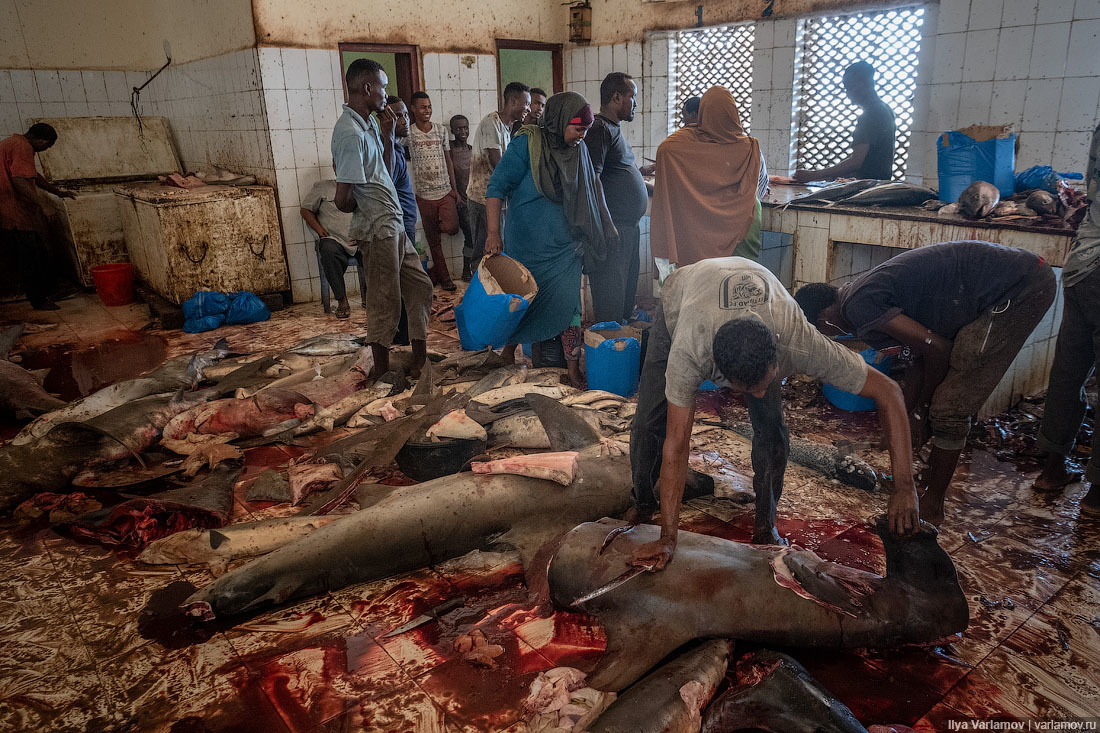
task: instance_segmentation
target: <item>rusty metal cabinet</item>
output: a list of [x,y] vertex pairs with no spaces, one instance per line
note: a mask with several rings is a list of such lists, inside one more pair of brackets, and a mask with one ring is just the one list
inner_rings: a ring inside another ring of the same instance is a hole
[[245,290],[260,294],[289,290],[289,277],[283,249],[273,188],[263,186],[234,186],[214,185],[188,190],[147,183],[118,185],[116,192],[127,245],[136,274],[165,299],[180,304],[198,290],[236,291]]

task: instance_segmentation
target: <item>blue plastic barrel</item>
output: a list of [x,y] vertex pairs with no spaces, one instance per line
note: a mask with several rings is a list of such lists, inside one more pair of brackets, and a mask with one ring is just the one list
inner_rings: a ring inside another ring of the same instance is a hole
[[[876,405],[873,399],[844,391],[830,384],[823,384],[822,391],[825,396],[832,404],[840,409],[852,412],[867,411],[875,409]],[[893,362],[893,357],[887,356],[878,361],[878,351],[872,347],[862,351],[861,355],[866,363],[884,374],[888,374]]]
[[1004,198],[1014,193],[1015,177],[1015,132],[1004,138],[995,138],[979,142],[959,131],[948,131],[937,139],[937,165],[940,200],[950,202],[957,201],[962,192],[972,183],[979,180],[991,183],[997,187]]
[[[607,338],[597,346],[585,345],[586,370],[589,389],[602,390],[626,397],[633,395],[637,390],[640,371],[641,344],[638,339],[631,336]],[[621,327],[617,322],[605,322],[595,324],[588,329],[591,331],[618,331]]]

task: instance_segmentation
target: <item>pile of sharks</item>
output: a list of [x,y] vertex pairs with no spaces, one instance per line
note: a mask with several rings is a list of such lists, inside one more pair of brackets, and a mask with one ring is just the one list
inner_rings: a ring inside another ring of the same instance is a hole
[[[681,531],[675,559],[661,573],[640,572],[630,564],[633,550],[657,537],[658,527],[619,520],[632,505],[627,437],[635,404],[609,393],[576,390],[561,384],[561,371],[502,364],[491,350],[434,356],[415,386],[405,378],[401,351],[391,361],[394,372],[371,378],[368,349],[352,335],[316,336],[276,355],[234,354],[225,341],[64,406],[43,405],[38,416],[0,451],[0,508],[6,512],[40,494],[72,491],[74,476],[101,466],[154,462],[166,450],[191,460],[195,481],[150,494],[123,494],[123,501],[72,521],[72,534],[141,549],[142,564],[208,564],[217,578],[179,606],[195,623],[239,619],[310,596],[439,564],[478,551],[507,548],[520,556],[531,595],[547,610],[581,611],[595,617],[607,633],[607,650],[588,675],[567,668],[539,682],[527,709],[528,730],[655,731],[760,729],[787,733],[867,730],[791,657],[758,647],[873,647],[933,643],[966,629],[969,612],[950,559],[928,525],[913,537],[895,538],[882,521],[876,527],[886,549],[885,577],[832,563],[798,547],[753,546]],[[299,513],[266,521],[228,524],[234,486],[240,480],[243,451],[275,442],[308,446],[307,452],[262,485],[299,507]],[[406,442],[472,441],[488,450],[507,447],[507,460],[483,460],[462,471],[404,487],[364,482],[372,470],[388,467]],[[832,447],[806,443],[791,458],[857,488],[874,490],[874,472],[856,459]],[[693,472],[688,497],[714,491],[713,480]]]

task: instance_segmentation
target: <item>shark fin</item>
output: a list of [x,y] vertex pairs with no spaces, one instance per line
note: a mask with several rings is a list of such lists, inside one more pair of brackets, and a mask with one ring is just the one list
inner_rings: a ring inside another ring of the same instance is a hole
[[527,402],[535,412],[542,424],[549,439],[551,451],[561,451],[580,450],[599,443],[601,438],[598,432],[573,409],[551,398],[531,392],[526,397]]

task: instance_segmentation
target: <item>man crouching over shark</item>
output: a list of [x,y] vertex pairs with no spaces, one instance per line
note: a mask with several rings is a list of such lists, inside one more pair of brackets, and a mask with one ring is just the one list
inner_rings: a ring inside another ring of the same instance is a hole
[[754,544],[787,544],[775,527],[777,504],[781,494],[789,447],[788,430],[784,420],[780,378],[801,372],[875,401],[888,440],[895,486],[888,506],[889,528],[897,534],[910,535],[918,530],[917,496],[914,485],[908,420],[900,387],[892,380],[866,364],[860,355],[823,337],[805,318],[795,300],[767,268],[742,257],[709,259],[675,270],[662,290],[662,307],[652,328],[642,374],[630,445],[634,505],[631,520],[645,520],[658,508],[653,486],[659,490],[662,532],[660,538],[635,550],[632,563],[662,570],[674,555],[678,520],[687,474],[695,394],[706,379],[746,395],[754,436],[751,454],[756,500]]

